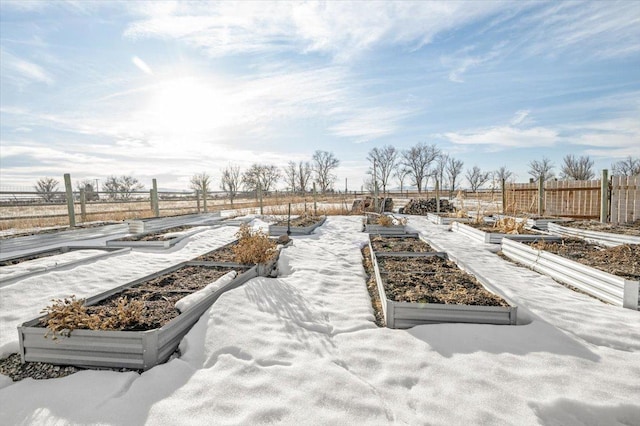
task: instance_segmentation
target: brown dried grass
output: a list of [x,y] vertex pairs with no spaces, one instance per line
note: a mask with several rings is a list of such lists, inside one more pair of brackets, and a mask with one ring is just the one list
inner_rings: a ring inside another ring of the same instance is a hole
[[238,243],[233,248],[235,261],[242,264],[262,264],[267,262],[275,256],[277,243],[270,239],[266,234],[259,230],[254,231],[247,225],[243,223],[236,235],[238,239]]

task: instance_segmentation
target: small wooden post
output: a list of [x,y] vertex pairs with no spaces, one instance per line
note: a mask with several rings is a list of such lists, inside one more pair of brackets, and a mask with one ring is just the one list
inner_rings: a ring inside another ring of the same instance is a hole
[[208,212],[207,205],[208,188],[206,184],[203,181],[203,187],[202,191],[203,199],[203,212],[206,213]]
[[502,179],[501,180],[501,184],[502,204],[502,214],[506,215],[507,214],[506,209],[506,183],[504,178]]
[[81,218],[82,222],[86,222],[86,192],[84,188],[81,188],[80,191],[81,212]]
[[160,216],[159,211],[159,201],[157,185],[157,181],[154,177],[152,180],[152,191],[151,195],[152,209],[154,212],[155,217],[159,217]]
[[437,177],[435,179],[435,191],[436,209],[436,213],[440,213],[440,206],[439,187],[439,181]]
[[601,179],[601,198],[600,223],[608,223],[609,201],[609,189],[608,170],[603,168]]
[[379,210],[378,192],[377,171],[376,165],[376,161],[374,159],[373,165],[373,169],[374,189],[374,210],[377,214]]
[[314,181],[313,186],[313,191],[314,209],[314,216],[317,216],[317,197],[316,184]]
[[196,194],[196,200],[197,208],[197,212],[200,213],[200,198],[199,196],[200,192],[199,190],[195,190]]
[[543,216],[544,212],[544,180],[543,176],[539,176],[538,189],[538,214],[539,216]]
[[260,215],[263,215],[263,196],[261,183],[262,182],[258,181],[258,195],[259,201]]
[[287,225],[287,236],[290,236],[291,234],[290,226],[291,212],[291,203],[288,203],[288,208]]
[[66,193],[67,206],[68,206],[69,225],[72,227],[76,226],[75,219],[74,204],[72,188],[70,174],[66,173],[68,174],[64,174],[65,187]]

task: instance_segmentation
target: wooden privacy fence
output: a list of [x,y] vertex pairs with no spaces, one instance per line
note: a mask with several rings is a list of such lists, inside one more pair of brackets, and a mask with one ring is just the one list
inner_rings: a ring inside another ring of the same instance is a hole
[[610,223],[622,223],[631,222],[636,220],[640,220],[640,175],[634,176],[613,176],[611,180]]
[[524,183],[505,183],[504,209],[505,213],[521,213],[569,217],[579,219],[593,219],[618,223],[631,222],[640,219],[640,175],[632,176],[614,176],[608,179],[604,170],[603,175],[607,183],[605,187],[604,208],[603,212],[602,179],[583,181],[555,181]]

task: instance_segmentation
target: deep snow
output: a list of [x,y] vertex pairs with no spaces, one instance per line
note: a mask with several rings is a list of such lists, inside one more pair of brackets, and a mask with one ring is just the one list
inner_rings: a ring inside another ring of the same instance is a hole
[[[450,424],[640,425],[640,312],[614,307],[572,291],[546,277],[504,261],[480,244],[419,217],[411,217],[408,224],[430,241],[492,279],[492,284],[518,305],[519,326],[456,324],[425,325],[406,330],[378,329],[374,323],[359,249],[369,237],[360,231],[361,217],[330,217],[313,235],[298,237],[281,253],[278,278],[257,278],[223,295],[189,332],[180,345],[182,356],[141,374],[86,370],[61,379],[38,381],[28,379],[14,383],[0,376],[0,416],[3,424],[265,424]],[[37,316],[51,298],[72,295],[86,297],[202,254],[233,240],[236,227],[223,227],[198,233],[169,251],[134,251],[62,271],[53,271],[0,288],[0,352],[5,355],[18,350],[16,325]]]

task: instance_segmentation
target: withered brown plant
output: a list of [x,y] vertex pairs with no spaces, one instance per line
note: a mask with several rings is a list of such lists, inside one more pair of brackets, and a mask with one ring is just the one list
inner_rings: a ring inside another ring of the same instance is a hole
[[247,224],[242,224],[236,235],[238,239],[238,243],[233,248],[235,261],[242,264],[258,264],[265,263],[273,258],[276,252],[276,242],[272,240],[260,230],[253,231]]

